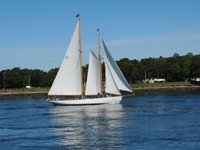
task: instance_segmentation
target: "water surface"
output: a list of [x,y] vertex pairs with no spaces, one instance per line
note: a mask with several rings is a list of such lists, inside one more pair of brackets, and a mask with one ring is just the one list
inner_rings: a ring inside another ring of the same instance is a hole
[[9,98],[0,99],[0,149],[103,149],[145,149],[149,150],[162,149],[171,149],[175,150],[186,149],[196,149],[200,148],[200,93],[190,93],[186,94],[178,93],[163,93],[159,94],[155,94],[141,95],[123,99],[122,104],[110,105],[86,106],[54,106],[45,101],[45,98]]

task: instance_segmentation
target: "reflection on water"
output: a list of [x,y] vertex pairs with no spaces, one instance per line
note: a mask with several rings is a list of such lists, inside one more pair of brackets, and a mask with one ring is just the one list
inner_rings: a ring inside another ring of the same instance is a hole
[[171,149],[175,150],[186,149],[196,149],[200,147],[200,94],[195,92],[194,94],[188,93],[170,94],[160,93],[158,94],[140,95],[123,99],[122,104],[112,105],[84,106],[71,107],[61,106],[54,106],[44,100],[46,98],[20,98],[0,99],[0,149],[85,149],[145,149],[150,150]]
[[52,123],[56,126],[60,126],[63,128],[54,128],[56,135],[61,136],[59,135],[64,135],[61,140],[62,145],[79,148],[87,148],[85,149],[92,148],[106,148],[109,144],[109,146],[114,148],[116,143],[120,144],[121,139],[118,138],[122,136],[122,124],[123,126],[122,117],[125,115],[123,109],[123,105],[117,104],[119,105],[103,105],[93,106],[71,107],[50,107],[49,111],[53,116]]

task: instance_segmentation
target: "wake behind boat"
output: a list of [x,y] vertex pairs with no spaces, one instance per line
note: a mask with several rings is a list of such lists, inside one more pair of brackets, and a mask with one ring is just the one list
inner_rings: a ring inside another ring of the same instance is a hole
[[105,54],[105,59],[104,57],[105,65],[105,93],[103,93],[102,74],[101,59],[101,54],[100,33],[98,29],[98,58],[91,50],[90,54],[89,65],[87,79],[86,87],[84,92],[83,80],[82,69],[82,49],[81,40],[80,23],[80,19],[78,19],[77,23],[70,42],[67,50],[58,72],[56,76],[48,94],[48,100],[52,103],[56,105],[92,105],[107,104],[111,104],[120,103],[124,94],[133,94],[132,88],[130,86],[119,68],[117,64],[112,57],[104,41],[102,41],[104,46]]

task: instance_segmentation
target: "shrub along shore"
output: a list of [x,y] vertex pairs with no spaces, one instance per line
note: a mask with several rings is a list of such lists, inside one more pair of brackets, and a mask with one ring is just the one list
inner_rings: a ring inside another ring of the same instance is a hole
[[[176,52],[172,57],[165,58],[161,56],[158,58],[146,58],[139,60],[133,59],[135,60],[130,60],[127,58],[123,58],[118,61],[116,61],[118,65],[128,82],[133,84],[138,82],[142,83],[144,79],[165,79],[168,83],[175,82],[184,82],[185,80],[192,81],[192,79],[200,78],[200,54],[196,55],[189,53],[183,56],[179,56]],[[4,88],[9,89],[14,89],[23,88],[29,85],[33,87],[50,87],[54,80],[58,70],[58,68],[50,69],[49,71],[45,71],[38,69],[33,69],[14,67],[16,68],[8,69],[0,71],[0,89]],[[86,82],[86,80],[88,69],[88,63],[83,68],[83,78]],[[105,66],[106,65],[102,64],[102,76],[104,82],[105,80]]]
[[[142,92],[149,91],[147,92],[162,91],[173,91],[192,90],[196,90],[200,92],[200,86],[192,84],[188,82],[168,82],[164,83],[139,83],[132,85],[133,89],[137,96],[137,92]],[[31,89],[24,88],[21,88],[17,89],[4,89],[0,90],[0,97],[16,97],[14,96],[23,97],[23,96],[30,97],[47,97],[47,96],[49,89],[50,88],[29,88]]]

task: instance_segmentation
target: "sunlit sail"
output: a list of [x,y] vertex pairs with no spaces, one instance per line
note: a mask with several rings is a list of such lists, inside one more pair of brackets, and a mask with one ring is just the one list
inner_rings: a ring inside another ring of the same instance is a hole
[[90,56],[88,72],[85,93],[83,93],[84,89],[83,90],[82,67],[82,53],[81,44],[80,23],[80,19],[78,19],[77,23],[70,42],[65,55],[62,62],[59,70],[56,76],[48,94],[50,102],[56,105],[92,105],[112,103],[120,103],[122,96],[122,92],[125,91],[130,93],[134,93],[133,92],[130,86],[111,55],[106,46],[104,42],[103,43],[104,48],[105,52],[105,93],[103,92],[102,79],[101,56],[100,37],[100,33],[98,29],[98,52],[99,50],[98,58],[91,50]]

